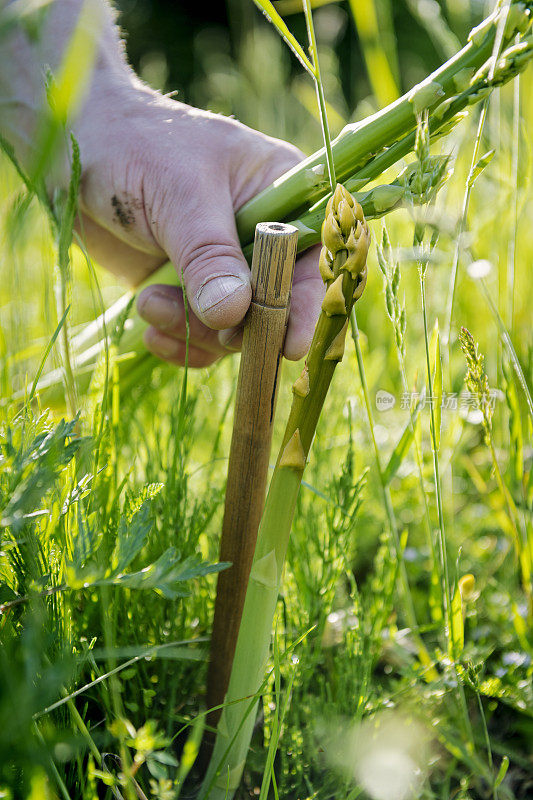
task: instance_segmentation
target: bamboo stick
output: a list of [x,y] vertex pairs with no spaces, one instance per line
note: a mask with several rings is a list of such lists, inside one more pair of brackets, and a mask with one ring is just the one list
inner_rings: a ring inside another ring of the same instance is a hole
[[[220,549],[220,561],[231,562],[232,566],[219,574],[218,579],[207,686],[207,706],[212,708],[223,703],[229,681],[248,580],[265,496],[276,394],[289,309],[292,280],[298,237],[298,230],[292,225],[276,223],[259,223],[256,228],[252,265],[252,301],[245,323],[234,416],[234,425],[229,459],[224,518]],[[207,721],[216,727],[220,713],[214,710]]]

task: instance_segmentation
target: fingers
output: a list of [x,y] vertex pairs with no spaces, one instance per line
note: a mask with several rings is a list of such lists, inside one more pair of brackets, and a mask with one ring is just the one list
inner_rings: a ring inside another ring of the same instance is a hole
[[[164,360],[179,364],[185,364],[187,332],[185,307],[182,293],[179,288],[165,285],[152,285],[139,294],[137,305],[139,315],[152,326],[145,331],[144,340],[148,350]],[[207,366],[228,352],[220,343],[216,332],[203,324],[189,307],[188,311],[189,331],[189,366]]]
[[235,352],[241,350],[243,339],[243,327],[239,326],[224,330],[219,332],[218,337],[221,344],[226,350]]
[[[139,315],[152,326],[145,333],[145,344],[150,351],[164,360],[181,365],[185,364],[187,334],[185,308],[182,294],[179,288],[163,285],[153,285],[144,290],[139,296],[137,303]],[[291,302],[291,310],[284,349],[284,356],[290,360],[298,360],[304,357],[309,349],[324,294],[324,286],[318,271],[319,248],[315,247],[303,254],[296,263]],[[189,365],[193,367],[205,367],[229,352],[240,351],[242,344],[242,326],[236,325],[218,332],[205,325],[189,307]]]
[[218,359],[217,355],[213,353],[194,346],[189,341],[189,347],[187,352],[187,343],[183,341],[167,336],[151,326],[144,334],[144,341],[147,349],[159,358],[168,362],[181,366],[187,365],[194,368],[198,368],[210,366]]
[[158,231],[161,243],[173,262],[182,273],[189,303],[194,314],[209,328],[219,330],[237,325],[241,322],[245,315],[251,299],[250,272],[238,240],[229,190],[222,185],[215,193],[212,187],[203,189],[197,185],[188,195],[178,220],[165,217]]
[[[284,356],[290,360],[299,360],[305,356],[309,349],[325,292],[325,288],[318,269],[318,259],[320,250],[318,246],[304,253],[296,262],[293,284],[289,319],[284,348]],[[243,333],[241,325],[221,331],[218,335],[219,342],[227,350],[241,350]]]
[[[313,248],[302,255],[296,262],[292,293],[290,314],[284,349],[284,356],[291,360],[299,360],[306,354],[310,346],[325,290],[318,268],[318,260],[320,248]],[[242,156],[236,163],[238,167],[233,184],[233,201],[236,209],[268,185],[282,174],[296,165],[304,156],[299,150],[286,142],[268,137],[261,137],[257,144],[260,149],[251,163],[244,163]],[[233,327],[223,331],[219,335],[220,342],[229,349],[240,349],[242,341],[242,328]]]

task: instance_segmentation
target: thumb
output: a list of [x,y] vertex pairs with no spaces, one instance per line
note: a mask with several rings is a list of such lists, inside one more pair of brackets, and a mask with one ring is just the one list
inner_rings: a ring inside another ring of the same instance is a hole
[[251,300],[250,270],[241,249],[236,229],[233,210],[229,193],[222,192],[223,202],[220,188],[208,193],[193,191],[181,205],[179,219],[172,225],[166,224],[158,231],[161,244],[183,277],[187,298],[195,315],[208,327],[219,330],[238,325],[245,315]]

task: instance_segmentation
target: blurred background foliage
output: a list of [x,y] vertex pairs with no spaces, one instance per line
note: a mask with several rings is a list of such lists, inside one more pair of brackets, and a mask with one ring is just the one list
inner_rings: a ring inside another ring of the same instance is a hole
[[[233,114],[244,123],[275,136],[289,139],[306,151],[321,146],[320,128],[309,121],[316,118],[314,91],[299,65],[249,0],[231,0],[206,7],[191,0],[119,0],[120,18],[126,37],[128,55],[134,68],[149,84],[163,91],[177,91],[177,99],[224,114]],[[480,0],[468,2],[425,0],[348,0],[332,2],[315,1],[315,19],[333,134],[349,120],[361,118],[410,88],[459,48],[471,27],[488,5]],[[279,0],[274,4],[300,42],[307,41],[300,0]]]
[[[458,683],[447,658],[439,608],[430,607],[432,559],[424,530],[424,511],[413,453],[404,453],[390,488],[420,630],[440,675],[430,682],[421,677],[401,597],[395,587],[397,563],[390,536],[352,342],[345,357],[326,405],[299,504],[277,627],[282,648],[316,625],[298,650],[299,663],[283,664],[284,681],[298,673],[275,770],[281,797],[369,797],[354,785],[353,773],[342,779],[324,763],[323,740],[311,722],[348,715],[353,722],[380,709],[403,706],[422,715],[437,735],[430,766],[434,776],[420,796],[440,799],[531,798],[532,653],[526,601],[481,426],[473,410],[444,410],[441,449],[445,521],[452,579],[472,572],[476,589],[463,606],[465,646],[461,666],[471,722],[465,723],[455,697]],[[101,751],[116,752],[126,739],[110,725],[119,707],[138,730],[153,718],[170,737],[199,712],[205,677],[205,642],[210,630],[214,588],[213,576],[194,583],[185,602],[121,586],[79,588],[47,599],[37,596],[43,587],[59,583],[64,549],[83,527],[73,511],[63,523],[65,501],[87,471],[90,447],[101,447],[108,468],[99,471],[83,500],[93,530],[103,531],[98,558],[104,563],[116,540],[119,522],[149,487],[165,487],[151,499],[153,528],[136,556],[135,569],[144,569],[173,545],[186,557],[198,554],[211,563],[216,557],[238,359],[227,358],[212,368],[190,373],[186,406],[180,394],[182,371],[161,365],[123,396],[116,386],[102,439],[101,380],[82,401],[81,431],[96,438],[81,444],[75,467],[53,476],[46,461],[34,460],[53,488],[31,499],[26,512],[38,515],[45,501],[55,517],[30,517],[25,530],[38,549],[21,557],[20,577],[14,576],[7,547],[1,556],[3,603],[30,593],[33,603],[15,605],[10,618],[4,615],[0,667],[0,779],[16,799],[57,797],[50,759],[75,800],[98,796],[75,713],[77,707]],[[486,284],[510,331],[531,387],[532,236],[531,147],[533,88],[530,72],[491,96],[481,153],[494,148],[497,154],[474,184],[461,259],[448,361],[444,365],[444,391],[461,393],[466,367],[456,339],[461,324],[468,325],[484,354],[491,387],[500,387],[493,424],[496,450],[503,474],[523,514],[530,514],[531,432],[521,393],[506,403],[501,339],[478,282],[466,274],[470,258],[490,260]],[[308,154],[322,144],[313,85],[250,0],[217,3],[123,0],[118,4],[131,63],[147,83],[195,105],[238,117],[243,123],[292,141]],[[494,4],[477,0],[358,0],[333,3],[315,2],[319,50],[332,133],[376,110],[421,79],[464,43],[468,32]],[[0,405],[3,423],[13,426],[14,453],[58,422],[49,412],[30,424],[9,406],[12,392],[30,384],[57,322],[54,243],[42,208],[27,198],[12,167],[0,157]],[[375,417],[374,435],[385,465],[407,424],[392,328],[386,314],[382,279],[372,244],[368,287],[357,309],[366,374]],[[429,323],[444,322],[446,295],[479,112],[479,106],[432,151],[453,154],[454,173],[437,199],[440,238],[427,277]],[[422,389],[425,366],[418,275],[412,253],[413,221],[402,209],[387,217],[388,232],[401,267],[400,296],[407,309],[407,372],[410,386]],[[70,332],[100,311],[94,276],[75,247]],[[273,687],[269,686],[247,776],[250,792],[260,783],[276,706]],[[92,684],[109,668],[149,646],[194,639],[192,653],[143,658],[111,683]],[[165,781],[175,776],[175,748],[138,777],[151,797],[166,800]],[[428,408],[421,415],[422,473],[434,528],[436,521]],[[45,748],[35,735],[34,713],[88,682],[92,688],[75,699],[78,706],[37,717]],[[287,363],[279,401],[276,442],[290,403],[289,382],[302,367]],[[107,305],[123,291],[112,276],[98,269],[99,289]],[[381,414],[373,402],[379,390],[392,392],[396,408]],[[286,20],[301,42],[306,40],[302,15],[289,13]],[[7,501],[14,473],[9,457],[0,461]],[[357,507],[357,516],[344,520],[327,498]],[[511,766],[497,795],[493,777],[506,755]],[[508,265],[514,261],[514,309],[510,315]],[[382,222],[371,222],[374,243],[381,240]],[[280,12],[297,8],[297,2],[279,0]],[[176,436],[182,411],[187,421],[181,441]],[[61,363],[55,349],[48,363]],[[99,783],[100,796],[111,797]]]

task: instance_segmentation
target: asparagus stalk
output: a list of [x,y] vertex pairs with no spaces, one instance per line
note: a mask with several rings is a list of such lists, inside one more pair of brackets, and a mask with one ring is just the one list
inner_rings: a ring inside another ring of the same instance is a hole
[[[471,31],[467,45],[459,52],[402,97],[362,122],[347,125],[331,144],[337,178],[343,181],[371,160],[372,155],[391,145],[408,132],[416,128],[417,117],[425,111],[430,112],[469,87],[471,80],[475,74],[491,57],[498,27],[503,15],[508,13],[503,36],[504,47],[514,40],[516,34],[523,33],[529,28],[533,1],[511,0],[510,11],[500,5],[482,23]],[[326,190],[325,148],[322,148],[289,171],[243,206],[235,216],[241,241],[248,243],[252,240],[256,222],[260,220],[282,220],[306,204],[316,201]],[[473,86],[471,94],[475,99],[477,89]]]
[[361,206],[343,186],[338,185],[328,203],[322,230],[323,247],[320,258],[320,271],[327,288],[321,311],[304,370],[293,386],[293,403],[270,486],[260,527],[243,613],[226,701],[218,726],[214,751],[199,797],[214,800],[232,799],[241,778],[254,724],[256,701],[250,710],[250,699],[257,695],[263,681],[269,652],[272,624],[276,607],[292,520],[306,462],[321,411],[337,364],[343,357],[344,343],[350,312],[354,302],[360,297],[366,283],[366,259],[371,236]]
[[[484,98],[492,89],[509,81],[527,66],[533,55],[533,36],[524,36],[503,50],[491,75],[491,46],[500,17],[497,11],[471,32],[469,44],[458,54],[405,96],[358,126],[347,126],[334,144],[334,156],[341,152],[342,162],[336,163],[337,171],[343,174],[348,170],[352,174],[345,184],[362,206],[367,219],[383,216],[404,203],[415,200],[409,190],[410,167],[391,183],[360,192],[362,188],[413,150],[416,136],[415,115],[426,107],[431,108],[429,125],[432,136],[441,135],[460,120],[466,108]],[[321,150],[276,181],[239,211],[241,239],[245,255],[250,261],[252,249],[251,238],[245,239],[249,219],[252,231],[263,218],[282,219],[287,213],[287,207],[296,204],[301,212],[289,221],[299,229],[298,252],[318,243],[325,206],[330,197],[320,161],[325,153]],[[108,334],[136,293],[129,292],[71,342],[76,385],[81,393],[88,387],[95,364],[105,351],[104,330]],[[119,345],[121,383],[142,358],[147,372],[158,362],[147,354],[142,342],[142,335],[146,326],[133,310]],[[511,5],[505,31],[505,42],[529,29],[532,3],[515,0]],[[44,401],[50,405],[60,404],[63,399],[62,371],[56,370],[44,376],[38,387]],[[178,283],[173,265],[165,264],[136,290],[155,282]],[[445,91],[437,104],[424,105],[437,75],[442,79]],[[296,201],[288,201],[300,171],[301,192]],[[347,156],[343,155],[348,144],[353,159],[347,168],[342,166]],[[387,119],[394,121],[394,135],[385,135]],[[359,160],[365,163],[357,169],[357,155],[363,148],[366,155]],[[397,127],[400,103],[405,126]],[[426,178],[433,181],[437,173],[431,172]]]

